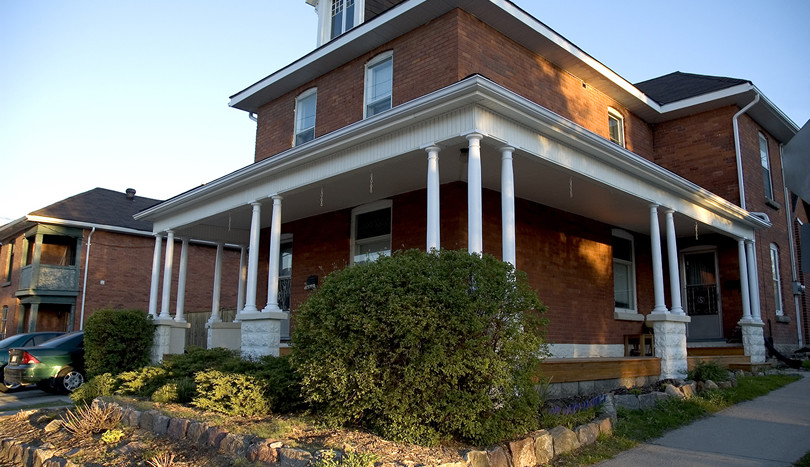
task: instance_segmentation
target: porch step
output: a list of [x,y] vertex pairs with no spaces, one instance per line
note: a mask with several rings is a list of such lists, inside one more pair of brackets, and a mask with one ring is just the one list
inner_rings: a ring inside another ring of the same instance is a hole
[[724,345],[722,346],[713,346],[687,347],[687,356],[744,356],[744,348],[740,345]]
[[549,383],[559,383],[611,379],[634,378],[660,375],[660,359],[653,357],[637,357],[595,358],[547,358],[540,365],[540,370],[543,377],[548,379]]
[[744,355],[701,355],[695,356],[690,354],[687,358],[688,362],[688,368],[689,370],[693,369],[698,362],[714,362],[726,368],[730,368],[731,365],[750,365],[750,358]]

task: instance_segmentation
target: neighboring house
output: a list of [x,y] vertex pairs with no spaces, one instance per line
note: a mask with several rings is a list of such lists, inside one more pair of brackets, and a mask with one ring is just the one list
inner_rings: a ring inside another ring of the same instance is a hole
[[[279,353],[280,323],[304,301],[312,288],[330,271],[406,248],[445,248],[492,254],[523,270],[549,310],[548,340],[556,357],[619,357],[626,354],[625,338],[653,327],[662,377],[685,375],[687,344],[741,342],[753,362],[765,360],[763,337],[772,337],[779,348],[791,351],[802,344],[791,281],[794,256],[787,224],[793,217],[782,178],[780,150],[800,129],[748,80],[676,73],[633,85],[510,1],[368,0],[307,0],[319,13],[318,49],[231,97],[230,105],[257,118],[256,155],[253,164],[141,212],[135,218],[153,222],[155,233],[249,246],[245,304],[237,314],[243,354]],[[161,275],[161,267],[155,263],[153,281]],[[289,283],[289,295],[276,293]]]
[[[66,331],[79,330],[94,311],[104,308],[133,308],[147,310],[154,243],[151,222],[133,220],[133,214],[157,204],[160,200],[135,196],[135,190],[129,188],[125,194],[98,187],[33,212],[17,220],[0,227],[0,263],[2,270],[0,281],[0,307],[1,311],[0,335],[4,336],[33,331]],[[185,296],[185,310],[211,312],[215,249],[208,245],[191,245],[188,266],[191,283]],[[231,250],[227,256],[227,270],[237,284],[239,253]],[[233,287],[223,297],[223,303],[232,308],[236,308],[236,293]],[[177,306],[176,295],[170,305]]]

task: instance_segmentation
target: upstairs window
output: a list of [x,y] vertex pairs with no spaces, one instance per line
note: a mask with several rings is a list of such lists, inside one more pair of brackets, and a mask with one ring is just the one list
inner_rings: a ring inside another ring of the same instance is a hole
[[613,264],[614,288],[614,304],[616,312],[636,313],[636,293],[635,278],[634,255],[634,244],[633,237],[629,234],[620,230],[614,229],[612,238]]
[[625,146],[624,135],[624,120],[622,115],[614,109],[608,108],[609,137],[611,141],[623,147]]
[[380,257],[391,255],[391,241],[392,209],[391,201],[383,201],[356,208],[352,214],[352,263],[357,264],[374,261]]
[[355,0],[331,0],[331,33],[330,38],[333,39],[354,27],[355,23]]
[[365,88],[365,117],[370,117],[389,109],[392,107],[393,59],[393,55],[389,52],[376,57],[366,65]]
[[317,96],[317,89],[312,89],[303,93],[296,99],[295,120],[295,138],[294,145],[299,145],[305,143],[314,139],[315,135],[315,124]]
[[780,316],[784,314],[781,287],[781,279],[779,265],[779,249],[777,245],[772,243],[770,246],[772,285],[773,289],[775,308],[776,315]]
[[759,133],[759,143],[761,163],[763,171],[763,177],[765,197],[769,200],[774,200],[774,195],[771,175],[768,148],[768,139],[761,133]]
[[12,275],[13,270],[14,258],[14,243],[9,243],[6,248],[7,252],[6,263],[4,273],[4,283],[10,283]]
[[50,235],[44,235],[41,247],[40,260],[40,264],[58,266],[75,266],[75,253],[76,239],[70,237],[66,237]]

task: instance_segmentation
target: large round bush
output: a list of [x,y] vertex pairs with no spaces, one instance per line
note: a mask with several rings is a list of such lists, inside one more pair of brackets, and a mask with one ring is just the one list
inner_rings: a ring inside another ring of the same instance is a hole
[[543,306],[521,272],[491,256],[472,255],[459,251],[426,252],[411,250],[370,263],[352,266],[328,275],[323,284],[299,309],[293,340],[292,363],[301,376],[303,392],[311,405],[334,424],[365,426],[393,440],[430,444],[450,438],[486,445],[536,428],[540,398],[535,389],[537,367],[545,351],[542,338],[544,329]]
[[139,310],[123,310],[103,309],[95,312],[89,317],[85,326],[84,344],[85,348],[85,362],[88,375],[92,376],[107,373],[115,374],[140,368],[150,363],[150,354],[155,330],[155,326],[145,313]]

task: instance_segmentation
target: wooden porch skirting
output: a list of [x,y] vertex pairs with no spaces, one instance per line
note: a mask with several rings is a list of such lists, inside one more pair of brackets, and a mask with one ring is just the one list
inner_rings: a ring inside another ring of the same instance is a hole
[[660,358],[654,357],[600,357],[598,358],[547,358],[540,366],[541,376],[548,384],[548,397],[555,398],[606,392],[622,387],[630,387],[641,386],[659,380],[661,372]]

